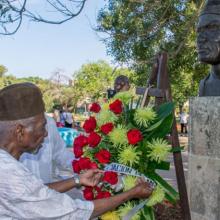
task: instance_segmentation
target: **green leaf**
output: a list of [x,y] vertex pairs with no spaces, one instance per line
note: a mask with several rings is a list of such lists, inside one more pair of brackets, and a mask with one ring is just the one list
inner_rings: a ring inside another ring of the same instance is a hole
[[164,170],[170,170],[170,162],[164,161],[160,162],[162,163],[156,164],[156,165],[155,169]]
[[159,127],[162,123],[164,119],[165,118],[162,119],[151,126],[145,130],[143,131],[145,132],[149,132]]
[[173,114],[174,107],[174,103],[172,102],[169,102],[165,103],[159,106],[159,107],[157,111],[157,116],[160,118],[164,118],[171,114],[172,112]]
[[141,219],[139,220],[155,220],[155,217],[153,208],[151,207],[144,206],[143,210],[142,208],[142,212]]
[[170,168],[170,162],[163,161],[160,163],[155,162],[157,161],[149,161],[147,165],[147,171],[146,176],[149,172],[153,172],[154,173],[156,169],[161,170],[169,170]]
[[150,173],[147,175],[158,183],[160,184],[160,185],[171,198],[176,201],[177,200],[179,199],[179,193],[169,184],[160,176],[156,173]]
[[171,114],[165,118],[160,125],[149,133],[148,134],[144,134],[144,138],[149,139],[147,140],[154,138],[164,138],[171,130],[171,129],[173,122],[173,115]]
[[170,203],[175,204],[177,203],[177,199],[176,199],[171,196],[169,195],[171,194],[165,193],[165,199],[169,201]]

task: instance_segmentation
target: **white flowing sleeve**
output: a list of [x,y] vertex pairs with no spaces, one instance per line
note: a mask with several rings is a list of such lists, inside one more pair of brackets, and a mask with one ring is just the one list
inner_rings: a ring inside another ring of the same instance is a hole
[[52,159],[55,164],[61,168],[64,169],[72,170],[72,162],[74,159],[75,158],[73,152],[68,150],[64,141],[61,137],[59,133],[55,123],[53,120],[54,119],[47,119],[48,125],[48,129],[51,134],[51,141],[53,145],[52,152]]
[[91,215],[93,211],[93,203],[76,199],[74,200],[65,194],[62,194],[50,189],[44,185],[42,181],[38,179],[22,165],[20,164],[13,173],[11,168],[6,175],[5,173],[5,178],[0,180],[0,216],[9,216],[13,219],[34,220],[55,219],[64,220],[85,220],[90,219]]

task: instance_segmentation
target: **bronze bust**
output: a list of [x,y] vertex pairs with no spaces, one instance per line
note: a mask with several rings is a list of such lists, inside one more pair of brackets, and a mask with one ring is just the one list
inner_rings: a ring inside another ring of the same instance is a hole
[[207,77],[201,80],[199,90],[199,96],[220,96],[220,0],[208,0],[203,10],[200,15],[197,30],[197,46],[198,56],[200,61],[211,65],[211,71]]

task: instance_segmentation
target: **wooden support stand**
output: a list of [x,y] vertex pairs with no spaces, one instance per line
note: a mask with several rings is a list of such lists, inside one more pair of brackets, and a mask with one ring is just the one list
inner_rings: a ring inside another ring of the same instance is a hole
[[[150,76],[147,84],[147,88],[149,88],[148,93],[148,97],[146,100],[145,105],[147,105],[149,101],[149,96],[155,97],[155,105],[158,106],[165,102],[170,101],[172,101],[171,88],[168,73],[167,63],[168,61],[168,57],[167,53],[164,52],[159,55],[158,60],[158,68],[155,69]],[[180,202],[182,213],[183,220],[191,220],[190,211],[187,192],[185,179],[183,166],[181,152],[177,152],[173,153],[175,169],[176,173],[178,188],[178,189],[180,196]],[[171,134],[171,140],[172,146],[173,148],[178,147],[180,147],[175,116],[174,119]],[[142,95],[146,92],[146,88],[137,88],[136,90],[136,94]],[[152,89],[151,85],[155,83],[156,83],[157,87]]]

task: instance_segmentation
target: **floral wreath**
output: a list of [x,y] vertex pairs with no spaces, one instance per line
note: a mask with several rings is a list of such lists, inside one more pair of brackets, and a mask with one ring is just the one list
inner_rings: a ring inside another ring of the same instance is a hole
[[[153,206],[158,203],[161,203],[164,199],[174,204],[179,199],[179,195],[172,186],[171,186],[160,176],[156,172],[157,169],[169,171],[170,163],[166,161],[167,157],[172,151],[166,137],[170,132],[173,120],[173,111],[174,107],[173,103],[166,103],[162,105],[157,109],[150,107],[140,107],[140,98],[136,103],[134,108],[134,95],[130,91],[117,93],[114,98],[103,104],[93,103],[90,108],[92,115],[84,122],[83,127],[85,134],[82,134],[74,140],[73,151],[76,158],[72,163],[74,173],[84,172],[83,170],[98,168],[103,169],[111,163],[117,163],[128,166],[147,177],[152,179],[157,185],[145,206],[131,218],[135,220],[142,219],[154,219]],[[137,179],[136,176],[122,174],[112,171],[106,171],[100,185],[95,187],[84,187],[83,192],[84,198],[87,200],[106,198],[134,187]],[[122,205],[115,210],[100,216],[101,220],[115,220],[120,219],[139,203],[141,202],[137,200],[132,200]]]

